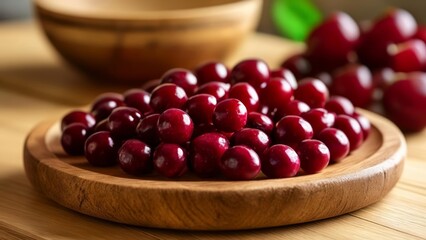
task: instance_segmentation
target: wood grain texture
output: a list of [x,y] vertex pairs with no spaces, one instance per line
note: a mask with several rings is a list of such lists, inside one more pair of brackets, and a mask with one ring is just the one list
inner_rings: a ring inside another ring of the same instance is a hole
[[364,145],[341,163],[331,165],[319,174],[309,175],[286,179],[266,179],[262,176],[252,181],[226,181],[222,179],[204,180],[189,175],[177,180],[164,179],[154,174],[146,177],[137,178],[126,175],[118,167],[102,168],[91,167],[83,157],[70,157],[63,153],[59,141],[59,126],[50,122],[42,124],[33,130],[26,141],[24,153],[24,164],[27,175],[31,183],[48,197],[64,206],[85,214],[113,221],[142,226],[161,228],[203,230],[249,229],[294,224],[332,217],[357,210],[380,200],[391,190],[401,176],[406,149],[404,138],[398,129],[386,120],[372,113],[364,112],[372,122],[374,129]]

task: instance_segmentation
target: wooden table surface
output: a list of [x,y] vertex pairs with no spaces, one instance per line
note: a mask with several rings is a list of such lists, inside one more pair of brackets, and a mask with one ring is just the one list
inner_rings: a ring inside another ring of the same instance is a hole
[[[0,24],[0,239],[181,239],[359,239],[426,239],[426,131],[412,135],[407,135],[408,153],[402,177],[393,190],[381,201],[373,205],[355,212],[330,219],[309,223],[283,227],[255,230],[219,232],[199,232],[153,229],[137,227],[109,222],[80,214],[67,209],[46,198],[32,188],[25,176],[22,161],[22,151],[25,138],[29,131],[39,122],[47,119],[58,118],[70,109],[87,104],[98,94],[105,91],[123,91],[122,87],[100,85],[89,81],[86,77],[73,70],[59,59],[35,24],[31,22],[14,22]],[[249,57],[259,57],[265,59],[272,67],[276,67],[281,60],[293,52],[302,50],[302,46],[291,43],[275,37],[261,34],[254,34],[248,39],[228,62],[229,66],[241,59]]]

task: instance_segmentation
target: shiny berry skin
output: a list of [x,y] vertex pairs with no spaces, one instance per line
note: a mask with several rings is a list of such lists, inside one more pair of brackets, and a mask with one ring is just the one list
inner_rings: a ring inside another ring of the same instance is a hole
[[168,178],[173,178],[181,176],[187,171],[187,154],[185,149],[180,146],[176,144],[163,143],[158,146],[154,152],[153,157],[153,162],[154,168],[159,174]]
[[64,129],[61,135],[61,144],[65,152],[70,155],[83,155],[84,153],[84,144],[88,135],[88,133],[87,126],[83,124],[79,123],[73,123],[64,128]]
[[187,103],[186,101],[185,109],[195,124],[207,124],[212,123],[212,119],[214,110],[217,104],[217,101],[215,97],[209,94],[196,94],[188,99]]
[[209,82],[229,82],[229,70],[223,63],[217,62],[208,62],[198,67],[194,72],[196,76],[198,79],[198,85],[202,85]]
[[110,132],[105,131],[101,131],[93,134],[88,137],[85,143],[85,156],[89,163],[94,166],[99,166],[99,167],[116,165],[117,161],[117,148],[115,142],[111,136]]
[[194,127],[193,121],[189,115],[183,111],[175,108],[172,108],[165,111],[159,116],[157,124],[158,133],[161,141],[168,143],[183,144],[191,139],[193,133]]
[[324,143],[328,148],[330,152],[330,161],[335,162],[339,162],[341,161],[349,154],[350,146],[349,140],[343,131],[340,130],[335,128],[324,128],[318,135],[317,139]]
[[290,70],[283,68],[278,68],[280,69],[272,70],[270,74],[271,78],[282,78],[288,82],[291,86],[294,91],[298,86],[297,81],[297,80],[294,75]]
[[369,119],[363,115],[360,114],[356,112],[355,111],[352,115],[352,117],[356,120],[357,120],[361,127],[363,133],[363,137],[364,141],[369,135],[371,130],[371,124]]
[[361,65],[348,65],[338,70],[334,76],[330,89],[331,95],[338,95],[343,96],[347,98],[352,102],[354,106],[361,107],[367,107],[371,103],[373,95],[374,87],[370,70],[366,67]]
[[219,131],[229,132],[233,132],[237,131],[241,129],[246,125],[247,119],[247,109],[242,102],[237,99],[230,98],[218,103],[214,111],[213,118],[213,123]]
[[276,144],[267,149],[262,159],[261,164],[261,169],[264,174],[269,178],[286,178],[295,176],[298,172],[300,168],[300,160],[298,154],[290,147],[286,145],[280,144]]
[[218,175],[220,172],[219,166],[219,162],[224,153],[229,147],[229,142],[227,138],[221,134],[217,133],[205,133],[192,140],[189,161],[191,166],[191,170],[197,175],[201,177],[210,177]]
[[208,82],[208,83],[201,85],[196,93],[196,94],[200,94],[204,93],[205,94],[209,94],[213,96],[217,99],[217,102],[219,102],[223,100],[228,98],[228,96],[230,88],[230,84],[221,82]]
[[329,96],[329,92],[327,86],[321,81],[317,79],[311,78],[305,78],[299,82],[299,87],[295,90],[294,95],[295,99],[305,102],[310,108],[315,108],[324,107],[325,104]]
[[267,116],[263,114],[256,112],[252,112],[248,114],[247,120],[246,127],[258,129],[262,131],[268,135],[270,135],[274,127],[274,124],[272,120]]
[[193,133],[192,138],[195,138],[201,135],[206,133],[210,133],[217,132],[217,130],[213,123],[206,123],[208,124],[203,123],[202,124],[198,124],[194,125],[194,129]]
[[395,80],[396,76],[395,75],[396,73],[390,68],[381,68],[383,69],[379,69],[374,72],[372,77],[373,81],[373,85],[376,89],[380,89],[383,90],[390,86]]
[[145,143],[135,139],[132,139],[125,141],[118,151],[118,162],[120,167],[123,171],[132,175],[139,175],[151,172],[152,168],[152,160],[151,156],[152,152],[151,148]]
[[234,133],[231,139],[232,145],[244,145],[255,151],[260,157],[267,148],[268,148],[271,143],[271,142],[267,134],[257,129],[251,128],[244,128]]
[[220,165],[221,172],[227,179],[236,180],[248,180],[253,179],[257,176],[261,169],[260,161],[259,157],[256,152],[249,148],[245,146],[235,146],[226,150],[221,159],[220,160]]
[[108,126],[111,132],[111,135],[115,138],[123,140],[126,139],[131,138],[136,136],[136,128],[142,116],[138,109],[128,107],[119,107],[114,109],[108,118]]
[[350,152],[359,148],[363,142],[363,133],[360,125],[357,120],[349,116],[343,115],[338,115],[335,120],[333,127],[338,129],[344,132],[347,137],[348,137],[350,145]]
[[62,131],[68,126],[75,123],[79,123],[85,126],[89,129],[95,127],[96,123],[96,121],[94,117],[91,113],[89,113],[82,111],[77,110],[67,113],[61,120],[61,131]]
[[319,172],[328,166],[330,159],[330,152],[328,148],[325,144],[318,140],[309,139],[303,141],[299,144],[298,151],[301,164],[301,167],[305,173],[310,174],[318,173]]
[[95,116],[96,121],[99,122],[105,119],[107,119],[113,110],[119,107],[125,106],[125,105],[124,101],[120,101],[110,100],[111,101],[106,101],[96,105],[96,108],[92,109],[91,113]]
[[152,92],[157,86],[161,85],[161,79],[153,79],[143,83],[141,87],[141,89],[142,89],[149,93],[153,93]]
[[270,109],[275,109],[282,105],[287,104],[293,99],[293,90],[291,86],[288,82],[281,78],[272,78],[267,84],[261,91],[261,103],[266,106]]
[[312,73],[312,65],[309,60],[308,60],[304,54],[297,54],[295,55],[290,57],[284,61],[281,65],[281,67],[289,70],[293,73],[296,78],[296,79],[300,79],[304,78],[308,76]]
[[173,108],[182,108],[188,99],[184,89],[183,89],[175,84],[171,83],[165,83],[158,86],[152,91],[151,96],[150,105],[155,112],[160,113],[168,109]]
[[141,89],[130,89],[123,93],[124,98],[124,102],[126,106],[131,107],[138,109],[141,113],[143,115],[145,115],[152,112],[152,109],[150,105],[150,94],[147,92]]
[[390,56],[390,67],[397,72],[408,72],[421,71],[426,68],[426,43],[417,39],[413,39],[408,41],[397,44],[393,44],[388,47],[388,51]]
[[185,69],[179,68],[169,69],[166,73],[165,72],[161,78],[161,82],[162,84],[167,83],[171,83],[175,84],[180,87],[185,91],[187,96],[192,96],[195,92],[197,88],[197,79],[195,75],[190,71]]
[[137,138],[144,142],[152,147],[156,146],[160,143],[160,139],[157,126],[158,119],[160,115],[161,114],[151,114],[141,119],[136,128],[136,130]]
[[324,107],[327,111],[334,113],[337,115],[343,114],[347,115],[351,115],[354,113],[355,109],[351,101],[348,99],[344,97],[340,96],[332,96],[326,103]]
[[246,107],[248,112],[254,112],[258,110],[259,108],[259,98],[258,94],[254,88],[249,84],[245,82],[240,82],[242,83],[237,83],[232,86],[229,91],[229,98],[234,98],[240,100]]
[[289,115],[293,115],[300,116],[305,112],[309,111],[310,109],[310,107],[305,103],[301,101],[297,100],[293,100],[288,103],[288,104],[278,107],[274,117],[277,121],[281,119],[283,117]]
[[306,139],[311,139],[314,134],[313,129],[309,122],[298,116],[293,115],[289,115],[284,117],[276,123],[274,134],[274,139],[276,144],[277,143],[288,145],[293,148],[297,146],[300,142]]
[[268,65],[263,60],[257,59],[248,59],[240,62],[236,65],[234,67],[231,71],[230,75],[232,84],[235,84],[241,82],[247,82],[257,90],[264,88],[269,81],[270,77],[270,71]]
[[124,106],[124,99],[122,94],[111,92],[107,92],[97,96],[93,102],[92,101],[91,110],[92,112],[98,109],[98,107],[99,107],[105,103],[110,102],[114,102],[116,107],[120,106]]
[[94,132],[105,131],[110,131],[108,123],[108,119],[104,119],[102,120],[96,124],[94,131]]
[[302,114],[302,118],[308,122],[309,122],[312,127],[315,136],[318,134],[325,128],[333,126],[335,120],[335,116],[333,113],[329,113],[326,109],[320,108],[314,108]]
[[383,100],[383,105],[386,113],[390,120],[391,120],[402,130],[406,132],[416,132],[420,131],[426,127],[426,74],[421,74],[417,76],[412,76],[408,78],[397,81],[389,87],[387,89],[384,93]]

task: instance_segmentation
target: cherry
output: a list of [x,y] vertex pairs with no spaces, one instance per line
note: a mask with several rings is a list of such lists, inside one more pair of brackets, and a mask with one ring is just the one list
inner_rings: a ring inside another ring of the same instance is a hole
[[304,54],[296,54],[286,59],[281,65],[281,67],[289,70],[295,75],[296,79],[301,79],[306,77],[312,73],[312,66],[310,62],[306,57]]
[[270,78],[270,71],[268,66],[263,60],[257,59],[248,59],[240,62],[236,65],[234,67],[231,71],[231,81],[233,84],[241,82],[247,82],[257,90],[265,87],[268,82]]
[[339,162],[341,161],[349,154],[350,146],[349,140],[343,131],[340,130],[335,128],[324,128],[318,135],[317,139],[324,143],[328,148],[330,152],[330,160],[333,162]]
[[296,99],[304,102],[311,108],[315,108],[324,107],[325,103],[329,97],[329,93],[326,85],[321,81],[317,79],[311,78],[305,78],[299,82],[299,87],[295,90],[294,95]]
[[221,131],[228,132],[233,132],[237,131],[241,129],[246,125],[247,119],[247,109],[242,102],[237,99],[230,98],[218,103],[214,111],[213,118],[213,122],[216,128]]
[[417,39],[413,39],[402,43],[397,44],[393,44],[389,46],[388,50],[390,57],[390,64],[393,69],[398,72],[407,72],[422,71],[426,66],[426,43],[422,41]]
[[368,118],[356,112],[355,111],[352,115],[352,117],[356,120],[357,120],[361,127],[363,134],[363,139],[365,140],[368,136],[371,130],[371,124]]
[[312,127],[309,122],[298,116],[292,115],[283,117],[280,121],[279,120],[276,124],[274,135],[275,142],[288,145],[292,147],[295,147],[303,140],[312,138],[314,133]]
[[61,144],[65,152],[70,155],[83,155],[84,153],[84,144],[88,135],[87,126],[83,124],[79,123],[73,123],[65,127],[61,135]]
[[209,94],[213,96],[217,99],[217,102],[219,102],[227,98],[228,98],[229,91],[230,87],[230,84],[225,83],[221,82],[209,82],[200,86],[197,91],[196,94],[203,94],[201,93]]
[[281,78],[272,78],[261,91],[261,102],[270,109],[275,109],[284,104],[286,104],[290,102],[293,98],[293,90],[290,84],[285,80]]
[[344,97],[340,96],[332,96],[326,103],[324,107],[324,108],[330,112],[334,113],[337,115],[343,114],[347,115],[351,115],[354,113],[355,109],[351,101],[348,99]]
[[267,149],[261,162],[261,170],[267,177],[272,178],[284,178],[291,177],[295,176],[298,172],[300,168],[300,160],[298,154],[290,147],[286,145],[279,144],[271,146],[269,149]]
[[79,123],[83,125],[87,128],[89,129],[95,127],[96,123],[96,121],[94,117],[91,113],[89,113],[82,111],[76,110],[68,113],[61,119],[61,131],[62,131],[68,126],[75,123]]
[[152,169],[151,148],[145,143],[135,139],[132,139],[125,141],[121,147],[118,151],[118,161],[119,165],[123,171],[132,175],[139,175],[151,172]]
[[99,167],[107,166],[111,166],[116,164],[117,156],[117,150],[115,142],[111,136],[110,132],[105,131],[101,131],[93,134],[88,137],[85,143],[85,156],[89,163],[94,166],[101,166]]
[[170,108],[183,108],[183,107],[187,100],[187,96],[184,90],[180,87],[175,84],[171,83],[165,83],[158,86],[152,91],[151,96],[150,105],[155,112],[160,113]]
[[181,110],[176,108],[172,108],[166,110],[159,116],[157,124],[158,131],[161,141],[169,143],[182,144],[190,140],[194,129],[194,125],[192,120],[188,114]]
[[333,127],[338,129],[344,132],[347,137],[348,137],[350,145],[350,151],[356,150],[356,149],[360,147],[363,141],[363,133],[360,125],[357,120],[349,116],[345,115],[338,115],[335,120]]
[[207,124],[212,123],[212,118],[214,110],[217,104],[217,101],[215,97],[209,94],[197,94],[191,97],[190,97],[186,103],[186,108],[185,106],[186,111],[192,119],[193,120],[195,124]]
[[323,129],[333,126],[335,120],[335,116],[333,113],[329,113],[326,109],[320,108],[314,108],[302,114],[303,119],[310,123],[312,127],[315,136],[319,134]]
[[141,140],[146,143],[152,147],[153,147],[157,146],[160,142],[160,140],[157,125],[158,119],[160,115],[161,114],[152,114],[143,118],[138,124],[136,128],[137,138]]
[[187,170],[187,154],[184,148],[176,144],[163,143],[158,146],[154,152],[153,157],[153,164],[156,171],[161,175],[170,178],[178,177],[183,175]]
[[96,105],[96,108],[93,108],[91,112],[94,116],[97,122],[99,122],[105,119],[107,119],[113,110],[119,107],[125,106],[125,105],[124,101],[109,100],[109,101],[102,102]]
[[175,84],[180,87],[185,91],[187,96],[191,96],[195,93],[197,86],[197,79],[195,75],[190,71],[185,69],[179,68],[174,68],[169,70],[165,73],[163,75],[161,78],[161,83],[171,83]]
[[145,115],[152,112],[152,109],[150,105],[149,106],[150,100],[150,94],[147,92],[141,89],[130,89],[123,93],[124,98],[124,102],[126,106],[135,108],[140,111],[143,115]]
[[247,180],[254,179],[259,173],[261,168],[259,156],[251,149],[245,146],[235,146],[227,149],[224,153],[221,159],[219,165],[222,173],[226,178],[234,180]]
[[279,107],[278,108],[274,116],[276,120],[280,120],[283,117],[289,115],[293,115],[300,116],[304,113],[310,110],[310,107],[305,103],[301,101],[297,100],[293,100],[288,103],[289,104],[284,104]]
[[270,135],[274,127],[274,124],[272,120],[267,116],[263,114],[256,112],[252,112],[248,114],[246,126],[250,128],[253,128],[258,129],[262,131],[268,135]]
[[301,164],[301,167],[305,173],[310,174],[319,172],[329,165],[330,157],[330,152],[327,146],[322,142],[318,140],[308,139],[301,142],[298,147],[298,151]]
[[229,142],[226,137],[221,134],[217,133],[206,133],[197,137],[192,141],[191,146],[190,156],[189,160],[191,165],[191,169],[200,177],[211,177],[216,175],[220,173],[219,165],[219,161],[223,155],[225,151],[229,148]]
[[110,102],[114,102],[116,107],[119,106],[123,106],[124,104],[124,99],[122,94],[111,92],[107,92],[99,95],[98,95],[92,103],[91,108],[91,112],[96,111],[99,107],[105,103]]
[[141,113],[137,109],[129,107],[119,107],[114,109],[108,118],[108,126],[111,132],[111,135],[115,138],[123,140],[126,139],[131,138],[136,136],[136,128],[138,124],[141,119]]
[[228,82],[229,80],[229,70],[223,63],[217,62],[209,62],[199,66],[195,71],[195,74],[198,79],[198,85],[202,85],[209,82]]
[[232,86],[229,91],[229,98],[234,98],[239,100],[244,104],[247,109],[248,112],[254,112],[258,110],[259,108],[259,97],[256,91],[250,84],[245,82],[240,82],[242,83],[237,83]]
[[231,139],[232,144],[235,145],[244,145],[255,151],[260,157],[269,146],[270,144],[270,140],[267,134],[257,129],[251,128],[244,128],[234,133]]
[[297,81],[293,73],[289,70],[285,68],[280,68],[272,71],[271,70],[270,77],[273,78],[282,78],[288,82],[291,86],[294,91],[298,86]]

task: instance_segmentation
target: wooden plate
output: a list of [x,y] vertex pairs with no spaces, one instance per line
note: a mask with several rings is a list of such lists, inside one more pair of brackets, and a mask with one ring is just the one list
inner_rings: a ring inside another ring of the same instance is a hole
[[387,120],[373,113],[362,111],[371,121],[373,126],[370,136],[364,144],[341,163],[331,165],[318,174],[300,176],[287,179],[267,179],[263,177],[250,181],[228,181],[221,179],[207,180],[188,175],[180,179],[170,180],[154,175],[137,178],[124,174],[118,167],[100,168],[91,167],[83,157],[69,157],[63,151],[59,142],[59,125],[53,121],[40,124],[29,135],[24,146],[24,161],[26,173],[31,183],[48,197],[66,207],[85,214],[117,222],[149,227],[201,230],[247,229],[278,226],[306,222],[341,215],[365,207],[382,199],[394,186],[402,173],[406,147],[404,137],[396,127]]

